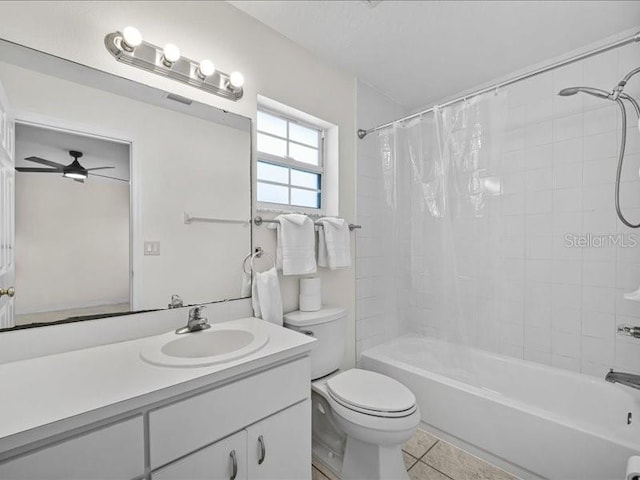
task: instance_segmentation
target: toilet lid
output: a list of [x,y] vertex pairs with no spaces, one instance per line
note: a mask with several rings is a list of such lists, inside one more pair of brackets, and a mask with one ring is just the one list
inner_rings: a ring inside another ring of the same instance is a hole
[[369,371],[358,369],[351,369],[327,380],[327,390],[334,399],[345,407],[364,413],[381,416],[403,416],[410,415],[416,409],[416,399],[412,392],[406,387],[397,381],[384,375]]

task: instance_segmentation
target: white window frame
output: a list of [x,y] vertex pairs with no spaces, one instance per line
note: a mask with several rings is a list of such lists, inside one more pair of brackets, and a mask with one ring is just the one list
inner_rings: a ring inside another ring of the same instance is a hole
[[[256,202],[257,210],[288,213],[301,213],[323,216],[326,203],[325,147],[326,129],[319,125],[303,121],[293,116],[267,108],[259,106],[258,111],[281,119],[287,122],[287,138],[259,130],[256,120],[256,139],[258,134],[266,135],[286,142],[287,150],[287,157],[281,157],[258,151],[256,143]],[[290,143],[309,148],[314,148],[309,145],[289,139],[289,125],[292,123],[318,131],[318,166],[296,160],[288,156]],[[289,192],[289,204],[265,202],[257,200],[258,183],[262,183],[287,187]],[[257,162],[264,162],[289,169],[288,184],[260,180],[257,175]],[[312,191],[320,193],[320,208],[305,207],[291,204],[291,188]],[[313,189],[291,184],[291,168],[301,171],[318,174],[320,178],[320,189]]]

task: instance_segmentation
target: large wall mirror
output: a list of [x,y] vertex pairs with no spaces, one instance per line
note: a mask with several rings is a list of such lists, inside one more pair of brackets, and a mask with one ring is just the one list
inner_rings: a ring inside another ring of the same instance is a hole
[[[12,320],[3,327],[16,328],[87,319],[139,311],[168,308],[176,294],[185,306],[241,298],[248,288],[242,285],[242,260],[251,250],[251,163],[251,119],[228,112],[5,41],[0,41],[0,79],[15,120],[15,293]],[[84,170],[84,174],[74,176],[74,167]]]

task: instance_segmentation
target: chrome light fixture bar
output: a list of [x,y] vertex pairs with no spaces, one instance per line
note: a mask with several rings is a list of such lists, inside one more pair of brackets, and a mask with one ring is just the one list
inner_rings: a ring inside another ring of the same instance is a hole
[[183,56],[177,46],[173,44],[168,44],[163,48],[157,46],[143,40],[139,31],[133,27],[125,27],[122,32],[118,31],[106,35],[104,40],[105,46],[109,52],[117,61],[164,76],[225,98],[235,101],[242,99],[244,78],[240,72],[225,73],[217,70],[213,63],[206,59],[198,62]]

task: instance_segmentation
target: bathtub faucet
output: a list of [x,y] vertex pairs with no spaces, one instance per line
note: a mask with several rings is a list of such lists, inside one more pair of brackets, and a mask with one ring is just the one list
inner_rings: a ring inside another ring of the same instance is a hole
[[628,373],[616,372],[611,368],[610,371],[605,375],[605,380],[612,383],[619,383],[626,386],[633,388],[640,389],[640,375],[632,374]]

